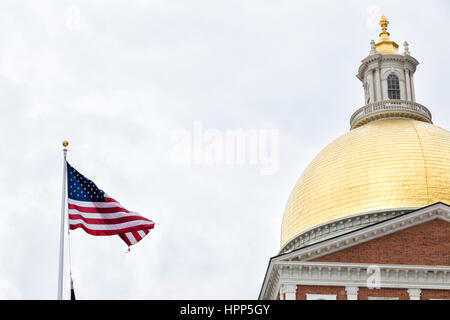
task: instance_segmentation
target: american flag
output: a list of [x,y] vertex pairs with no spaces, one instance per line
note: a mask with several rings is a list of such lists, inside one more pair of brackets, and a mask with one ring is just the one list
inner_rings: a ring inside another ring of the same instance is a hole
[[71,230],[81,228],[90,235],[101,236],[119,235],[120,237],[129,247],[135,244],[145,237],[154,226],[154,222],[144,217],[137,213],[128,211],[115,200],[97,187],[94,182],[88,179],[81,174],[67,162],[68,192],[68,205],[69,225]]

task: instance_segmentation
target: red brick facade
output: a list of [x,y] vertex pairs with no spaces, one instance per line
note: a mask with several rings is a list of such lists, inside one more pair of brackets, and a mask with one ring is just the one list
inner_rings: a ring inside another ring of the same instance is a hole
[[428,290],[424,289],[423,291],[422,289],[421,298],[422,300],[437,299],[450,299],[450,294],[448,290]]
[[[410,300],[407,289],[382,288],[380,289],[370,289],[360,286],[358,294],[358,300],[369,300],[369,298],[394,298],[400,300]],[[332,286],[298,286],[296,297],[297,300],[306,300],[306,294],[335,294],[338,300],[347,300],[347,295],[344,287]],[[450,294],[448,290],[439,290],[421,289],[421,300],[440,299],[450,299]],[[279,295],[277,299],[279,301]]]
[[335,262],[358,263],[381,264],[431,265],[450,266],[450,223],[440,219],[436,219],[429,222],[402,230],[386,236],[357,245],[353,247],[329,254],[313,260],[317,262]]
[[[333,253],[311,260],[317,262],[367,263],[370,264],[394,264],[417,265],[450,266],[450,223],[444,221],[436,218],[435,220],[412,227]],[[400,300],[409,300],[410,298],[407,289],[395,289],[391,288],[371,289],[364,287],[360,287],[358,293],[358,300],[366,300],[370,297],[391,298],[397,298]],[[347,295],[344,287],[320,286],[297,286],[297,300],[306,300],[306,294],[335,294],[338,300],[347,300]],[[421,294],[421,300],[436,299],[450,299],[450,290],[432,290],[422,289]]]

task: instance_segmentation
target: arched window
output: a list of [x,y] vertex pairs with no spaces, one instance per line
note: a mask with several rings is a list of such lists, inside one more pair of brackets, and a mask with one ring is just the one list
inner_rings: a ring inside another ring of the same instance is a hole
[[388,95],[389,99],[401,99],[400,94],[400,88],[399,79],[396,75],[392,74],[390,74],[387,79],[388,89]]

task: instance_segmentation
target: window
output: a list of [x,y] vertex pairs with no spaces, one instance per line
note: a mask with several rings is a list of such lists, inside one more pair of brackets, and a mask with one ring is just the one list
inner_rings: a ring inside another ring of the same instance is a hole
[[337,298],[335,294],[306,294],[306,299],[309,300],[337,300]]
[[400,88],[399,79],[396,75],[392,74],[390,75],[389,75],[387,79],[388,89],[388,95],[389,99],[397,99],[397,100],[401,99],[400,94]]

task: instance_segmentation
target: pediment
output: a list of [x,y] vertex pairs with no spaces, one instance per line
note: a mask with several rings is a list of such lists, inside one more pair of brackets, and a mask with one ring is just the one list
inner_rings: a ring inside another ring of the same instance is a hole
[[419,225],[429,222],[436,219],[440,219],[450,223],[450,206],[443,203],[436,203],[436,204],[425,207],[388,220],[343,234],[330,239],[325,240],[272,258],[271,261],[310,261],[330,254],[339,251],[370,241]]

